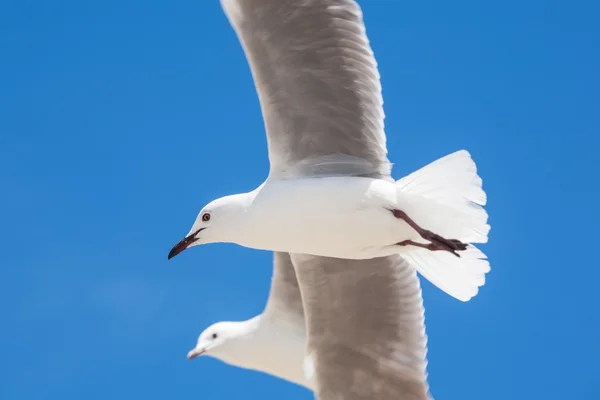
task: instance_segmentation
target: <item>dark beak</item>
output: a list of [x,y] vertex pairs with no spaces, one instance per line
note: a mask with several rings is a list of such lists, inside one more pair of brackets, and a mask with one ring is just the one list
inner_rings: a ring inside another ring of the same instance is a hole
[[175,245],[171,250],[168,255],[169,260],[182,252],[187,248],[193,243],[199,239],[195,237],[198,232],[195,233],[185,238]]

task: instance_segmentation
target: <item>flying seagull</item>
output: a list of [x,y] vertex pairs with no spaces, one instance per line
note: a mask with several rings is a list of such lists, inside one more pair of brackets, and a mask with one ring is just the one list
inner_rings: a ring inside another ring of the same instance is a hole
[[[265,372],[315,391],[319,400],[337,399],[420,400],[430,399],[426,371],[426,339],[424,323],[424,312],[419,281],[415,270],[398,255],[367,260],[352,260],[307,256],[293,256],[293,265],[289,254],[277,252],[274,256],[274,269],[269,297],[263,314],[242,322],[217,322],[201,333],[195,346],[188,354],[188,360],[203,355],[212,356],[232,365]],[[299,288],[294,264],[303,284]]]
[[427,279],[453,297],[466,301],[476,295],[490,267],[485,255],[472,243],[486,243],[490,227],[487,223],[486,196],[470,154],[463,150],[442,158],[395,182],[391,177],[391,165],[387,157],[381,89],[376,62],[366,34],[360,7],[353,0],[221,0],[221,4],[244,49],[258,93],[267,132],[270,168],[266,181],[253,191],[224,197],[211,202],[201,210],[190,231],[169,253],[169,260],[190,246],[218,242],[230,242],[251,248],[347,259],[365,259],[400,254]]

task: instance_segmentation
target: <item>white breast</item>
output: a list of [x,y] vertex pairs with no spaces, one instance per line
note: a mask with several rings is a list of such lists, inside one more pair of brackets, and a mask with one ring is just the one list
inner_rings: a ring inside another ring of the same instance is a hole
[[396,189],[393,183],[381,180],[366,178],[336,177],[335,178],[301,179],[274,181],[267,181],[258,192],[249,212],[247,223],[249,227],[240,245],[259,249],[344,258],[368,258],[369,253],[377,254],[381,247],[392,244],[399,235],[398,229],[399,223],[388,210],[396,205]]
[[261,319],[256,329],[228,343],[227,347],[211,354],[213,356],[229,364],[239,367],[263,372],[311,389],[313,389],[305,377],[302,366],[305,353],[305,334],[304,321],[301,319],[294,321],[279,318],[275,319]]
[[260,338],[265,344],[265,353],[260,357],[259,362],[254,369],[262,371],[308,388],[313,389],[307,380],[302,367],[306,347],[304,325],[292,324],[286,321],[272,321],[261,328]]

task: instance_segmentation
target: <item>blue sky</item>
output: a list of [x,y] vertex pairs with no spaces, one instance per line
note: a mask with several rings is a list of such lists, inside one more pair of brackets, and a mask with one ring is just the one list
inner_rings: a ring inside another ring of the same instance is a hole
[[[220,319],[246,319],[260,313],[267,295],[271,271],[271,253],[222,244],[196,248],[167,263],[168,249],[186,233],[201,206],[214,197],[252,189],[262,182],[268,170],[266,143],[258,101],[243,53],[217,1],[155,1],[53,2],[8,0],[0,5],[0,298],[3,322],[0,337],[0,395],[1,399],[212,398],[311,399],[309,392],[269,376],[233,368],[207,357],[190,363],[184,357],[202,329]],[[450,152],[466,147],[477,162],[489,199],[491,238],[484,248],[493,266],[486,285],[474,300],[462,304],[423,281],[429,344],[429,370],[432,393],[437,399],[599,398],[597,381],[599,345],[597,236],[599,194],[597,188],[600,113],[600,31],[596,19],[600,6],[590,2],[527,1],[475,2],[364,0],[362,4],[369,36],[380,66],[384,93],[389,154],[398,178]]]

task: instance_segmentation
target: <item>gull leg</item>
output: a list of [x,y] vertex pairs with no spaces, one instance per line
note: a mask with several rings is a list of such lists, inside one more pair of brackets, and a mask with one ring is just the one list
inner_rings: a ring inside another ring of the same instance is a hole
[[458,257],[461,256],[455,251],[461,251],[466,250],[467,245],[456,239],[447,239],[437,234],[422,228],[417,224],[404,212],[400,210],[394,209],[391,211],[396,218],[403,220],[416,231],[424,239],[431,242],[428,244],[422,244],[408,239],[397,244],[403,246],[410,245],[425,248],[434,251],[442,250],[451,252]]

